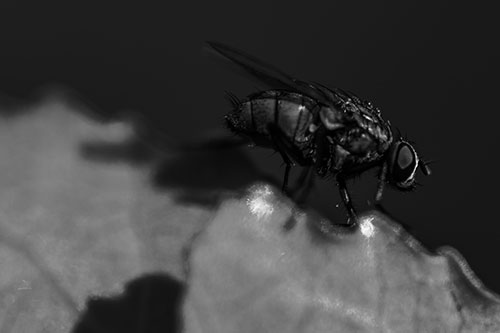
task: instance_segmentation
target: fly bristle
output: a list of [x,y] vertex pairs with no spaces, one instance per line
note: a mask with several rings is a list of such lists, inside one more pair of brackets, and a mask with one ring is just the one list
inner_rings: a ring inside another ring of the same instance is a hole
[[396,136],[398,140],[402,139],[402,135],[400,129],[398,127],[394,127],[396,128],[394,129],[396,134],[395,136]]
[[226,99],[230,102],[234,109],[238,108],[241,104],[241,102],[238,97],[234,94],[228,91],[225,91],[225,95]]
[[327,173],[324,177],[324,179],[328,181],[333,180],[335,179],[335,175],[332,173]]

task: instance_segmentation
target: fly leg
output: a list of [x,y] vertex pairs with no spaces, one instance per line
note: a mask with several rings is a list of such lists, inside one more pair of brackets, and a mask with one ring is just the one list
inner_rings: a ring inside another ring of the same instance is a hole
[[295,164],[291,159],[286,152],[286,147],[283,141],[283,135],[279,129],[275,126],[270,125],[268,129],[272,139],[274,145],[276,149],[280,154],[285,164],[285,170],[283,182],[282,187],[282,192],[286,194],[287,192],[288,183],[290,171]]
[[347,225],[350,226],[354,225],[357,218],[357,215],[354,208],[349,194],[347,188],[345,181],[345,179],[341,176],[337,176],[337,184],[339,188],[340,194],[344,204],[348,212],[349,218]]
[[[293,190],[298,192],[301,188],[302,186],[302,190],[301,192],[298,196],[296,200],[299,204],[305,203],[306,200],[314,184],[314,172],[312,167],[306,167],[308,168],[304,168],[297,182],[297,187]],[[302,184],[306,184],[303,187]]]
[[282,157],[284,161],[285,165],[285,170],[283,182],[282,187],[282,192],[286,194],[287,193],[289,176],[291,168],[294,164],[286,153],[280,148],[278,148],[278,150]]
[[381,167],[379,173],[378,183],[377,190],[375,197],[375,204],[378,205],[382,199],[384,189],[386,181],[387,171],[387,164],[388,163],[384,162]]
[[286,192],[289,176],[290,171],[292,166],[296,166],[294,161],[303,166],[311,164],[302,156],[301,151],[295,146],[276,124],[269,124],[268,127],[268,131],[275,146],[278,151],[282,157],[286,165],[284,180],[282,188],[283,192]]

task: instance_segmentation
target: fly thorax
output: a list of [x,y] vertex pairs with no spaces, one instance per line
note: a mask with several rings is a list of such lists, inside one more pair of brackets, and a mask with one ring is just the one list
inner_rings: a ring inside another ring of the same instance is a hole
[[350,154],[349,152],[339,145],[335,145],[334,148],[334,154],[331,155],[335,158],[334,159],[332,165],[331,164],[332,171],[339,171],[341,170],[346,159]]
[[376,149],[376,144],[373,139],[373,137],[366,132],[358,128],[357,128],[348,132],[346,137],[346,141],[344,147],[350,152],[354,154],[365,154]]
[[322,123],[327,130],[332,131],[339,129],[345,126],[342,120],[343,120],[343,115],[342,111],[329,107],[325,106],[322,106],[319,112],[320,119]]

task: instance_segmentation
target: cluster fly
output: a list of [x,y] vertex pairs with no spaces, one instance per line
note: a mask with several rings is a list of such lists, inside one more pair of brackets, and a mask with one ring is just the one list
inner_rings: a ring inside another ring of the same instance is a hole
[[301,81],[258,59],[232,47],[217,42],[208,42],[209,46],[223,57],[233,62],[262,82],[274,88],[252,94],[242,101],[230,94],[233,110],[224,117],[229,129],[238,135],[248,139],[257,146],[275,149],[281,156],[286,166],[282,190],[287,191],[289,172],[295,164],[305,167],[312,167],[319,177],[332,176],[336,179],[340,194],[349,216],[349,225],[353,225],[356,218],[356,213],[346,186],[346,180],[367,170],[378,167],[378,184],[375,199],[376,204],[381,201],[386,183],[402,191],[410,191],[416,187],[416,172],[419,167],[425,176],[432,172],[427,164],[419,157],[413,145],[398,134],[395,138],[389,122],[382,118],[380,110],[368,102],[351,93],[338,88],[329,88],[317,83]]

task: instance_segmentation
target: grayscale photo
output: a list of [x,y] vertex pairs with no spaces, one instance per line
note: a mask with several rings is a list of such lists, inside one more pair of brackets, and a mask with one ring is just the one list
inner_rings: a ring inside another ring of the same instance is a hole
[[500,160],[497,100],[500,76],[497,9],[492,2],[438,1],[246,1],[147,3],[124,1],[4,1],[0,5],[0,333],[166,333],[363,333],[500,332],[500,274],[496,254],[500,252],[500,224],[497,219]]

